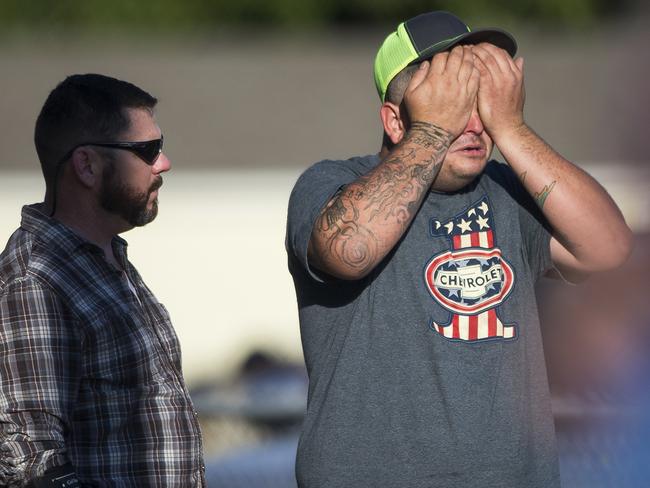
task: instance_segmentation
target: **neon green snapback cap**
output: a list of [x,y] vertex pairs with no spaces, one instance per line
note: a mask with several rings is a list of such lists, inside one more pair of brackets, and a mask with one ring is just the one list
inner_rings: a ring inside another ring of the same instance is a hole
[[458,44],[477,44],[483,42],[488,42],[506,50],[513,58],[517,50],[517,44],[512,35],[500,29],[484,29],[473,31],[462,21],[453,14],[443,11],[434,11],[417,16],[399,24],[397,30],[387,36],[377,53],[374,64],[374,80],[380,99],[384,102],[387,88],[392,79],[404,68],[430,58],[437,53],[450,49]]

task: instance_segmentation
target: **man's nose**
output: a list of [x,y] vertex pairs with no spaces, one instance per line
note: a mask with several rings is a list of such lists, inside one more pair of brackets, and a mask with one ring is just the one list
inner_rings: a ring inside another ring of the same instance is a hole
[[161,153],[158,158],[155,162],[153,166],[153,170],[155,174],[163,173],[171,169],[171,162],[164,153]]
[[464,132],[470,132],[479,135],[483,133],[484,127],[480,118],[477,107],[475,107],[472,112]]

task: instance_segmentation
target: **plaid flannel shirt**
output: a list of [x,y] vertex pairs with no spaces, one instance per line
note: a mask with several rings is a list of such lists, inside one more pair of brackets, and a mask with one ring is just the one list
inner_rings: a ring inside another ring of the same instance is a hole
[[83,485],[103,487],[192,487],[205,485],[200,428],[182,376],[179,344],[165,307],[158,302],[126,257],[126,241],[116,236],[112,244],[115,255],[125,271],[121,273],[107,262],[101,249],[78,236],[65,226],[41,213],[36,206],[24,206],[21,227],[11,236],[0,260],[0,486],[24,486],[31,478],[42,475],[46,470],[71,462]]

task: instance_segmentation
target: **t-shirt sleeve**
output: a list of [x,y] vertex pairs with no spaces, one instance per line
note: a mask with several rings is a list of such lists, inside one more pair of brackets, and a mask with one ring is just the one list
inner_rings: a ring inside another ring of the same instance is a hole
[[531,197],[522,186],[521,190],[524,194],[525,204],[519,207],[519,217],[523,243],[531,270],[533,276],[538,279],[549,270],[553,267],[550,251],[550,244],[551,234],[549,224],[539,208]]
[[519,226],[522,242],[522,250],[530,268],[531,274],[535,279],[539,279],[544,273],[553,268],[550,250],[551,229],[548,222],[532,197],[526,190],[512,169],[507,164],[492,162],[499,175],[495,179],[501,180],[501,183],[509,194],[517,202]]
[[307,254],[308,245],[314,224],[323,209],[331,199],[341,188],[357,179],[360,174],[356,172],[344,161],[323,161],[311,167],[302,174],[296,183],[290,196],[287,221],[286,248],[290,259],[293,257],[307,271],[311,277],[320,282],[324,282],[322,274],[309,265]]

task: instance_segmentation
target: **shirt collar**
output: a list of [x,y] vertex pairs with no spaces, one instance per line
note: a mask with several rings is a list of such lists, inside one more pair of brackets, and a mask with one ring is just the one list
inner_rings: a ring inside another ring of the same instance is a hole
[[[21,228],[33,234],[46,246],[51,249],[58,249],[69,254],[81,248],[96,252],[104,253],[98,246],[84,239],[62,223],[46,214],[42,203],[23,206],[21,216]],[[127,241],[118,236],[114,236],[112,244],[115,250],[116,246],[118,250],[126,256]]]

